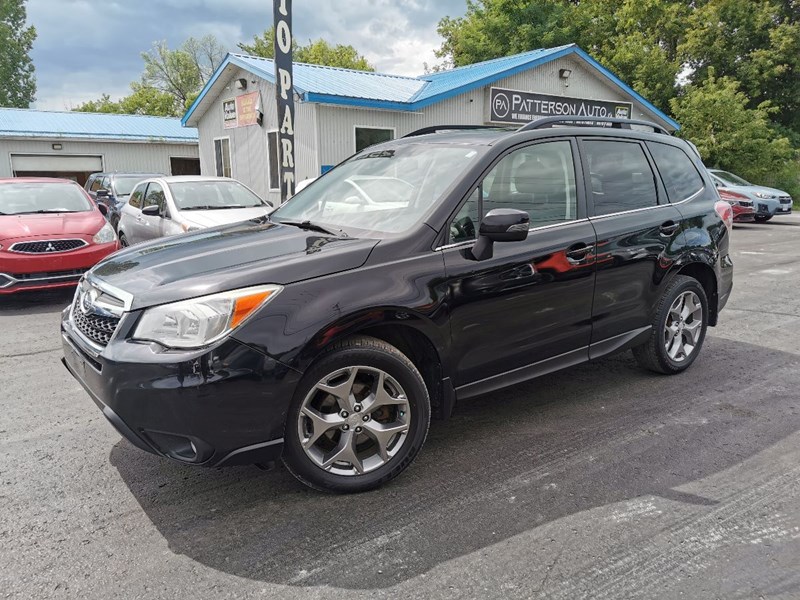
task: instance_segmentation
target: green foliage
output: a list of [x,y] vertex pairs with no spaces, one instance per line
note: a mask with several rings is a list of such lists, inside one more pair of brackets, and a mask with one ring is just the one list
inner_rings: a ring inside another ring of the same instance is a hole
[[35,69],[29,54],[37,34],[34,27],[25,27],[26,17],[25,0],[0,0],[0,106],[5,107],[27,108],[35,99],[36,86]]
[[688,86],[682,96],[671,101],[673,113],[682,126],[681,135],[690,140],[696,145],[706,165],[731,171],[759,183],[776,174],[776,165],[784,165],[796,157],[788,138],[778,135],[770,123],[769,116],[774,110],[766,102],[756,108],[748,108],[749,98],[740,89],[740,85],[735,79],[728,77],[717,78],[712,68],[703,83]]
[[[298,45],[293,39],[293,61],[298,62],[367,71],[375,71],[374,67],[352,46],[339,44],[333,45],[322,38],[315,41],[311,41],[306,45]],[[239,50],[247,54],[267,58],[274,58],[274,28],[271,27],[258,36],[254,36],[252,44],[238,43]]]

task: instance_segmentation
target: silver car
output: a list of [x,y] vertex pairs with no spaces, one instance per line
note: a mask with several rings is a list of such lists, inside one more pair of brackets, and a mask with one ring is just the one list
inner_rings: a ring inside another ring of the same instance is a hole
[[756,214],[754,219],[758,222],[766,222],[776,215],[791,214],[793,200],[787,192],[767,187],[755,185],[732,173],[715,169],[708,169],[710,174],[717,188],[722,188],[744,196],[748,200],[752,201]]
[[147,179],[136,186],[121,211],[118,232],[121,245],[126,246],[153,239],[261,217],[272,211],[272,206],[238,181],[229,178],[194,176],[173,176]]

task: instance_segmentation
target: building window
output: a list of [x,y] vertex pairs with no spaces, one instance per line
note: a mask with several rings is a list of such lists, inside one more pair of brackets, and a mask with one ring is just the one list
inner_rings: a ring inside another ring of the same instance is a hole
[[231,163],[230,142],[229,138],[214,139],[216,176],[221,177],[232,177]]
[[367,147],[394,139],[395,135],[395,129],[355,127],[355,143],[356,153]]
[[268,147],[269,169],[269,190],[276,190],[280,189],[279,170],[279,149],[278,151],[279,140],[277,131],[268,132]]

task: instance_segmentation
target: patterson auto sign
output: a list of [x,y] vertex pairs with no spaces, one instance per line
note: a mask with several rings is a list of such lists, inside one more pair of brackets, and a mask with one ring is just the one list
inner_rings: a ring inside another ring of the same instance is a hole
[[547,95],[492,87],[490,91],[489,116],[489,122],[506,123],[526,123],[546,116],[573,116],[631,118],[632,112],[632,104],[625,102],[612,102],[598,100]]

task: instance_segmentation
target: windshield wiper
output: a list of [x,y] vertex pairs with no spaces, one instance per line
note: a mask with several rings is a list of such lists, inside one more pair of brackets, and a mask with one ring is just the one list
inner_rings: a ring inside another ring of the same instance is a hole
[[16,213],[14,214],[43,214],[64,213],[68,213],[83,212],[81,211],[70,210],[60,209],[40,209],[33,211],[27,211]]
[[273,221],[276,223],[297,227],[302,229],[320,232],[341,237],[347,237],[347,234],[341,229],[334,231],[307,220],[300,222],[292,221]]

